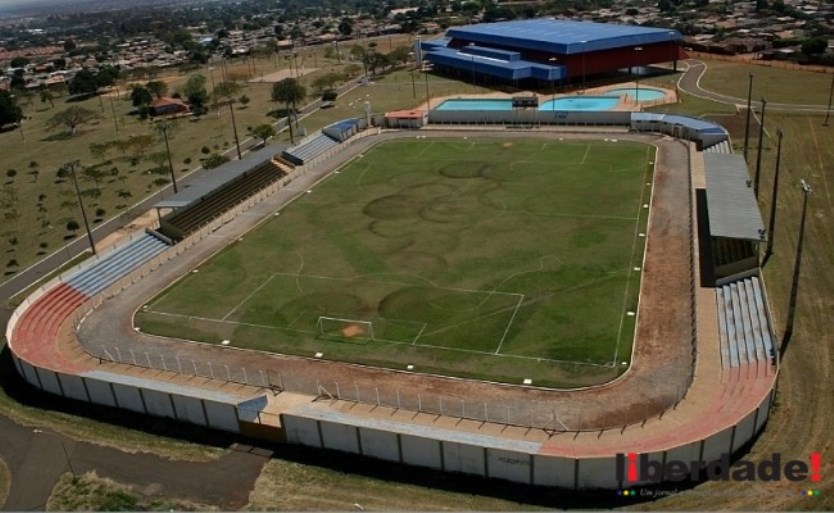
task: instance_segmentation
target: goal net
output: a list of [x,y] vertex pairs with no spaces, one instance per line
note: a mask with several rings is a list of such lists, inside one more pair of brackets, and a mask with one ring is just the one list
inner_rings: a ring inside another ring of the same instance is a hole
[[374,340],[373,322],[355,319],[348,319],[323,316],[319,316],[317,322],[320,337],[353,340]]

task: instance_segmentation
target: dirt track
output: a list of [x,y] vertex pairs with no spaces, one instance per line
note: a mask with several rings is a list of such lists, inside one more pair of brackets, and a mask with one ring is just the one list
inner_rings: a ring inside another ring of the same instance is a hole
[[[618,133],[616,137],[655,144],[660,149],[654,176],[653,197],[634,358],[630,371],[614,383],[582,391],[554,391],[407,373],[294,357],[256,353],[200,344],[190,344],[137,333],[132,329],[130,313],[182,275],[251,227],[263,216],[268,216],[298,191],[308,189],[317,175],[326,173],[380,140],[404,136],[413,138],[413,132],[397,133],[391,132],[355,143],[323,168],[298,179],[289,186],[294,190],[275,195],[225,226],[180,256],[106,303],[85,321],[79,336],[90,352],[99,353],[102,342],[111,347],[118,343],[126,355],[131,348],[140,355],[145,351],[164,354],[169,361],[182,360],[212,361],[214,369],[246,367],[252,377],[264,368],[273,376],[281,375],[285,389],[314,393],[318,384],[342,383],[343,388],[359,387],[361,395],[367,398],[378,387],[384,401],[393,402],[395,393],[400,390],[404,407],[419,394],[425,405],[441,396],[449,404],[464,400],[505,416],[510,407],[517,422],[530,417],[531,410],[540,416],[554,412],[567,427],[587,429],[618,426],[637,422],[671,404],[686,388],[692,366],[692,345],[690,328],[689,227],[688,206],[689,190],[688,155],[686,146],[676,141],[652,136],[637,136]],[[551,138],[555,136],[600,138],[605,136],[539,132],[455,132],[423,131],[429,137]]]

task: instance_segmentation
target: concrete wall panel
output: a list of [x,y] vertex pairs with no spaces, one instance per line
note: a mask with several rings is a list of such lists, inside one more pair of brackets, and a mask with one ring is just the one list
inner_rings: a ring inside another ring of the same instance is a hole
[[58,374],[65,397],[83,401],[88,401],[89,399],[81,376],[62,374]]
[[709,461],[719,459],[723,453],[730,451],[730,444],[733,428],[730,427],[706,439],[703,452],[703,461]]
[[400,454],[398,436],[396,433],[366,428],[359,428],[362,450],[364,455],[384,460],[400,462]]
[[63,393],[60,387],[57,375],[53,372],[42,368],[35,368],[35,371],[40,379],[40,382],[44,391],[61,396]]
[[230,432],[239,433],[240,429],[238,421],[236,417],[235,406],[229,404],[213,402],[214,401],[203,400],[209,426],[213,428],[219,429]]
[[754,434],[756,417],[756,410],[754,410],[736,425],[736,432],[733,441],[732,453],[735,453],[742,445],[751,440]]
[[12,357],[13,361],[18,373],[21,377],[25,377],[22,365],[21,364],[20,359],[13,354],[12,353],[13,359]]
[[298,444],[307,446],[320,448],[322,446],[319,434],[319,430],[317,421],[310,419],[285,414],[280,418],[284,427],[288,443]]
[[773,391],[764,401],[759,408],[758,417],[756,421],[756,432],[759,432],[762,428],[767,420],[773,395]]
[[400,440],[403,462],[412,465],[422,467],[426,467],[439,470],[443,470],[443,461],[441,453],[441,444],[439,441],[426,438],[404,435],[400,435]]
[[700,454],[700,441],[672,449],[667,451],[666,458],[667,460],[675,460],[688,462],[693,461],[698,461]]
[[169,394],[147,389],[140,389],[140,392],[144,400],[144,403],[148,414],[160,417],[164,417],[176,419],[176,415],[174,411],[170,395]]
[[511,481],[530,484],[532,483],[531,471],[532,461],[532,455],[509,451],[494,449],[487,449],[487,470],[490,477]]
[[453,442],[443,442],[443,450],[445,470],[448,471],[486,476],[486,465],[484,449],[480,447],[460,444]]
[[552,456],[540,455],[533,455],[533,462],[534,469],[533,478],[533,484],[544,486],[551,486],[572,489],[575,484],[575,460],[573,459]]
[[23,376],[26,381],[31,385],[37,388],[41,388],[36,372],[33,366],[22,360],[21,359],[21,364],[23,371]]
[[90,396],[90,400],[94,403],[107,406],[115,407],[116,405],[115,399],[111,390],[109,383],[85,377],[83,378]]
[[138,390],[134,387],[113,383],[112,385],[118,405],[120,408],[145,414],[146,411],[141,397]]
[[325,448],[337,450],[350,453],[361,454],[356,427],[328,422],[324,421],[320,421],[322,440]]
[[208,426],[207,421],[203,409],[202,400],[195,398],[176,394],[172,396],[177,420],[203,426]]
[[608,458],[590,458],[580,460],[578,474],[578,487],[581,489],[615,489],[619,486],[616,477],[616,461],[614,457]]

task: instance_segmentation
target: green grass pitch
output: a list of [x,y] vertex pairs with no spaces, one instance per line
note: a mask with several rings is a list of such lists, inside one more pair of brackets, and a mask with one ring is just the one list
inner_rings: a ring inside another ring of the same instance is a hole
[[635,317],[626,313],[637,309],[644,236],[648,216],[653,146],[621,141],[490,140],[456,139],[403,139],[380,144],[340,169],[267,222],[170,287],[138,313],[136,321],[143,331],[214,343],[230,338],[234,346],[310,357],[320,351],[325,358],[402,369],[412,363],[414,370],[516,383],[528,377],[536,384],[571,386],[617,375],[630,357]]

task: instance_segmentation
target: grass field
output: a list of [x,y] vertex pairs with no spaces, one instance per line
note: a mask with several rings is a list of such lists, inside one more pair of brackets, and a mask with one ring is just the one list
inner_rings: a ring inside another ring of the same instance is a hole
[[771,102],[816,105],[826,106],[832,78],[831,74],[797,70],[791,70],[733,62],[707,61],[707,70],[701,80],[701,86],[705,89],[724,93],[746,101],[749,84],[749,73],[754,74],[753,91],[753,99],[757,101],[764,97]]
[[326,358],[397,368],[412,364],[419,370],[518,382],[531,377],[538,384],[549,383],[552,366],[565,362],[609,367],[629,359],[635,320],[625,312],[636,311],[641,263],[645,238],[637,236],[646,224],[652,148],[642,144],[619,142],[449,140],[403,140],[382,144],[352,162],[240,242],[235,243],[154,300],[136,318],[144,331],[216,343],[229,338],[235,346],[311,356],[322,351]]

